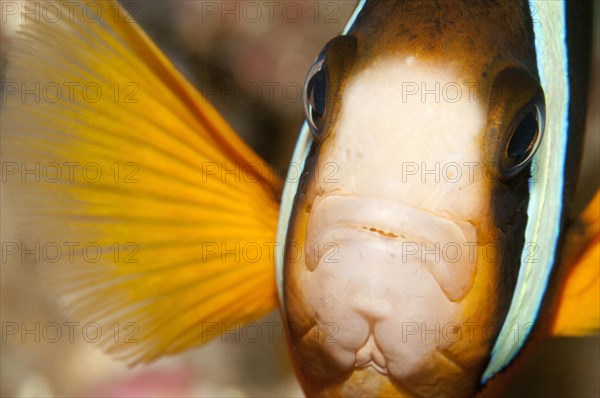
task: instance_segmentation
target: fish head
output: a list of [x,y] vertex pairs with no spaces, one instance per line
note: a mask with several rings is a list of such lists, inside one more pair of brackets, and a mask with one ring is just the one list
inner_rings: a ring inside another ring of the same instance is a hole
[[392,2],[376,2],[346,35],[336,37],[327,44],[308,73],[305,85],[305,110],[312,138],[294,199],[284,251],[283,302],[293,360],[301,383],[308,395],[456,397],[473,395],[480,387],[481,378],[509,308],[522,258],[528,249],[524,238],[530,181],[536,172],[530,161],[543,136],[545,105],[527,23],[518,6],[504,6],[495,20],[422,21],[423,12],[410,11]]

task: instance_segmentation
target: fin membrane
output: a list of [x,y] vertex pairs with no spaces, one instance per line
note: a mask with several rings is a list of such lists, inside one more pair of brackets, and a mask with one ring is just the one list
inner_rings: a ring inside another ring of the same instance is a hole
[[600,330],[600,190],[598,190],[593,199],[580,217],[568,231],[566,239],[566,252],[565,257],[569,270],[559,299],[558,310],[552,329],[552,334],[556,336],[579,336],[596,333]]
[[[47,13],[61,12],[36,21],[31,13],[19,32],[9,59],[2,113],[2,150],[5,197],[19,221],[18,230],[25,248],[39,247],[40,267],[45,279],[64,297],[67,305],[77,319],[100,324],[107,350],[132,364],[150,361],[203,343],[220,333],[266,314],[276,306],[274,253],[281,182],[264,162],[237,136],[217,112],[177,71],[118,3],[113,1],[81,2],[53,2]],[[100,11],[101,19],[91,19],[84,8]]]

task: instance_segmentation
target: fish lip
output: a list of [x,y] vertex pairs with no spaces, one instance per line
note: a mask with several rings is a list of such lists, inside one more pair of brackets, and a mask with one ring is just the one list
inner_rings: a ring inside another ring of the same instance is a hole
[[[343,234],[343,230],[361,231],[367,234],[378,234],[384,239],[415,243],[440,245],[455,244],[466,246],[476,244],[476,229],[470,222],[463,221],[449,212],[437,212],[409,206],[391,200],[372,198],[335,191],[316,196],[314,200],[307,225],[305,252],[319,248],[316,255],[305,255],[306,266],[313,272],[317,267],[321,258],[328,252],[328,247],[335,246],[338,242],[336,235]],[[450,300],[455,301],[462,299],[468,290],[470,282],[474,277],[476,260],[471,252],[462,264],[469,267],[468,272],[461,271],[459,267],[446,264],[446,269],[437,268],[438,272],[430,270]],[[336,239],[319,246],[327,235],[333,235]],[[452,281],[456,286],[448,288],[449,284],[444,285],[438,278]]]
[[383,375],[388,376],[390,375],[389,371],[387,367],[383,367],[377,364],[374,360],[370,360],[369,362],[362,364],[357,364],[355,365],[355,369],[364,369],[371,368],[375,370],[377,372]]

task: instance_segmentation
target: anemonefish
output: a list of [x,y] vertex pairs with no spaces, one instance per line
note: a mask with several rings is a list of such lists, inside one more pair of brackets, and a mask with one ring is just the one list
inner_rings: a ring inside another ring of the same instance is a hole
[[[74,317],[103,325],[136,326],[136,343],[106,339],[106,351],[133,364],[144,363],[203,344],[215,335],[213,325],[223,332],[258,318],[279,307],[288,332],[290,353],[299,380],[307,396],[469,397],[497,395],[525,354],[546,336],[595,334],[600,325],[600,194],[578,218],[569,212],[581,147],[588,64],[589,12],[581,3],[510,1],[431,2],[361,0],[342,34],[328,42],[309,71],[304,86],[305,122],[291,162],[301,167],[301,178],[280,179],[235,133],[226,122],[163,55],[119,4],[112,1],[54,2],[45,10],[51,18],[36,19],[26,12],[17,44],[10,54],[3,93],[2,138],[3,177],[25,238],[70,247],[77,242],[93,242],[102,255],[81,251],[41,267],[46,280],[61,294]],[[42,179],[17,178],[18,169],[46,171]],[[22,88],[44,87],[43,99],[22,94]]]

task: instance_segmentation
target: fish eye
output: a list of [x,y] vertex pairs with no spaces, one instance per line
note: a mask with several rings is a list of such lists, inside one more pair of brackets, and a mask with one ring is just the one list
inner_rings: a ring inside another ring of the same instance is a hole
[[314,136],[317,137],[321,134],[324,126],[324,121],[327,110],[327,75],[325,59],[323,53],[317,59],[309,71],[305,80],[303,94],[304,110],[306,119]]
[[511,177],[522,171],[532,158],[540,144],[543,133],[544,123],[543,112],[541,107],[534,105],[530,105],[518,114],[511,126],[509,138],[506,144],[501,163],[501,168],[505,177]]

